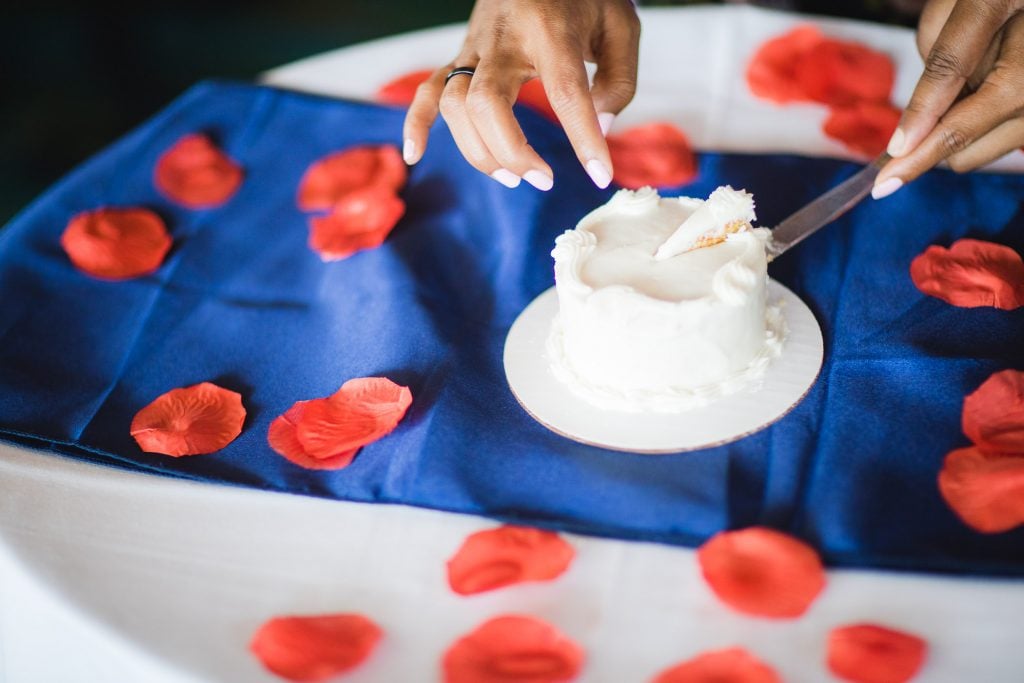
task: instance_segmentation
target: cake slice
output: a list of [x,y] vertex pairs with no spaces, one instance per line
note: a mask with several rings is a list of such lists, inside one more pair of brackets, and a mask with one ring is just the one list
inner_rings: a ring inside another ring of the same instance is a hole
[[728,185],[715,189],[706,201],[681,198],[697,203],[694,210],[679,226],[658,249],[655,255],[655,260],[662,260],[673,257],[690,250],[723,242],[728,234],[751,228],[752,221],[756,220],[755,207],[752,195],[742,190],[738,191]]

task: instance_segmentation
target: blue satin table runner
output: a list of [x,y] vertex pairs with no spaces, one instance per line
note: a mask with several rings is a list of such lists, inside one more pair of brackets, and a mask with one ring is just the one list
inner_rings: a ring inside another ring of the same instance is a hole
[[[0,231],[0,437],[107,465],[204,481],[346,500],[421,506],[594,535],[694,546],[722,529],[767,524],[809,540],[831,565],[1024,576],[1024,529],[981,535],[961,523],[940,497],[935,478],[948,451],[969,444],[959,428],[962,399],[996,370],[1024,367],[1024,310],[960,309],[918,292],[908,276],[909,261],[927,247],[966,236],[996,241],[1024,253],[1024,177],[934,171],[884,201],[866,202],[771,265],[771,275],[806,300],[822,326],[826,345],[823,371],[807,399],[774,426],[725,447],[654,457],[612,452],[565,440],[533,422],[509,393],[502,368],[503,339],[520,310],[553,283],[551,248],[555,237],[611,196],[588,180],[559,128],[528,110],[519,111],[526,135],[553,167],[557,184],[546,194],[524,185],[510,191],[465,164],[442,123],[436,124],[427,153],[401,192],[408,211],[383,246],[328,264],[307,247],[307,216],[294,202],[299,180],[313,160],[363,142],[400,144],[403,111],[241,84],[200,83],[152,119],[69,174]],[[268,424],[297,401],[331,394],[348,378],[381,375],[411,387],[414,403],[394,433],[366,447],[345,470],[312,472],[290,463],[267,446]],[[71,215],[102,206],[145,206],[163,216],[175,243],[163,266],[153,275],[115,283],[92,279],[73,268],[58,241]],[[128,431],[134,413],[167,390],[209,380],[241,393],[248,413],[242,436],[215,454],[177,458],[141,452]],[[761,225],[770,225],[857,170],[855,163],[784,156],[704,153],[697,181],[662,193],[703,196],[722,183],[754,192]],[[227,205],[193,211],[168,202],[152,185],[153,164],[182,134],[204,130],[245,169],[245,182]]]

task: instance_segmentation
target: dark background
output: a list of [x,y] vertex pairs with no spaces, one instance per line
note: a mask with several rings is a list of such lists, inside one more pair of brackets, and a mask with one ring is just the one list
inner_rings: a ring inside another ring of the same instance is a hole
[[430,2],[426,0],[398,0],[359,2],[340,0],[251,0],[247,2],[161,1],[114,7],[114,3],[75,1],[29,3],[13,0],[0,13],[0,226],[37,195],[78,164],[168,104],[174,97],[199,80],[212,77],[252,80],[263,71],[308,56],[382,36],[467,19],[473,0]]
[[[161,1],[132,5],[74,0],[28,3],[23,0],[8,0],[0,18],[0,225],[71,168],[156,112],[193,83],[209,77],[252,79],[265,70],[308,56],[377,37],[467,19],[473,1],[388,0],[361,2],[340,0]],[[906,23],[912,20],[895,9],[894,0],[825,0],[800,3],[802,10]],[[765,0],[766,5],[794,4],[785,0]],[[642,4],[685,4],[678,2],[651,2]]]

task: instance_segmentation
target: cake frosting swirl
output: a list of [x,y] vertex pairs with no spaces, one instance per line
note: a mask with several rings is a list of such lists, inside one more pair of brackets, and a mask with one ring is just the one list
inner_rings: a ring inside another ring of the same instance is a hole
[[758,383],[770,361],[780,354],[786,326],[778,310],[766,304],[767,266],[765,247],[770,231],[749,225],[755,214],[751,195],[727,187],[716,190],[707,201],[686,197],[662,198],[651,188],[618,191],[609,202],[584,217],[576,227],[557,237],[553,252],[559,310],[546,347],[555,375],[576,393],[599,407],[617,410],[671,412],[690,409]]

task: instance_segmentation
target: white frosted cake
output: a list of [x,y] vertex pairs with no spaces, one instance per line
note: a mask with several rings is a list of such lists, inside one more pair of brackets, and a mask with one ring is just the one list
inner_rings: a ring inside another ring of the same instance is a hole
[[683,197],[660,197],[654,189],[623,190],[557,238],[553,253],[559,310],[546,348],[556,376],[577,394],[601,408],[639,412],[677,412],[705,405],[714,399],[759,384],[769,362],[780,354],[786,327],[778,308],[766,305],[768,230],[750,226],[755,217],[752,195],[721,186],[706,200]]

